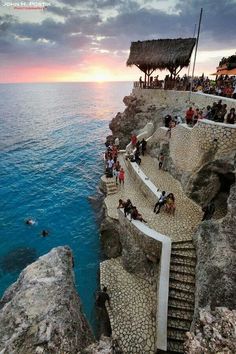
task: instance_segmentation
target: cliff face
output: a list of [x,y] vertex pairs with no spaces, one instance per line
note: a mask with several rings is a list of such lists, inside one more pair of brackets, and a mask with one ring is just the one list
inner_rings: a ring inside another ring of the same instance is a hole
[[130,141],[131,133],[137,133],[137,131],[141,129],[149,122],[154,123],[155,127],[162,125],[162,113],[164,108],[154,104],[150,104],[142,99],[137,99],[137,97],[131,95],[129,96],[125,96],[123,101],[126,106],[126,108],[123,113],[117,113],[116,117],[112,119],[112,120],[109,126],[114,136],[118,136],[120,141],[120,146],[123,150]]
[[200,354],[209,353],[219,354],[223,353],[232,354],[236,353],[236,311],[231,311],[226,308],[219,307],[212,311],[208,309],[201,309],[199,319],[196,325],[195,332],[187,334],[188,338],[185,344],[185,349],[188,354]]
[[18,279],[5,293],[0,303],[1,308],[0,313],[0,352],[6,354],[67,354],[75,354],[93,342],[93,336],[88,324],[81,310],[81,305],[80,300],[75,288],[72,268],[73,264],[72,251],[67,247],[57,247],[47,254],[41,257],[22,271]]
[[235,296],[236,292],[236,259],[235,255],[236,249],[236,184],[231,189],[230,196],[228,200],[228,212],[224,219],[215,221],[212,220],[203,222],[194,236],[194,240],[197,252],[196,285],[196,301],[195,303],[196,309],[195,313],[199,307],[204,307],[209,305],[213,308],[217,306],[224,306],[230,309],[236,309],[236,300]]

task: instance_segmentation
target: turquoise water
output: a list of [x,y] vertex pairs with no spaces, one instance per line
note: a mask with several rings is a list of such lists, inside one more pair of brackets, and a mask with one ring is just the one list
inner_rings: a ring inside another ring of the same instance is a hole
[[[66,84],[20,84],[0,85],[0,224],[1,228],[0,241],[0,295],[18,276],[20,271],[29,263],[52,248],[59,245],[69,245],[73,250],[75,261],[75,273],[76,285],[82,300],[84,310],[89,321],[93,325],[94,292],[97,286],[100,255],[99,244],[99,233],[96,216],[88,197],[97,193],[97,185],[103,170],[102,153],[104,149],[105,136],[109,134],[108,122],[117,112],[124,109],[122,102],[123,97],[131,91],[131,83],[70,83]],[[23,222],[28,218],[36,219],[36,224],[30,227]],[[49,236],[44,238],[39,235],[43,229],[49,230]]]

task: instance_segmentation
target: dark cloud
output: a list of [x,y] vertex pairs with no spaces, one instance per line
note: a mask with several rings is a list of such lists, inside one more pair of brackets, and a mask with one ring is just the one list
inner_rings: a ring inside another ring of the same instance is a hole
[[[236,13],[236,5],[235,0],[179,0],[174,9],[176,11],[167,12],[151,8],[150,2],[142,0],[57,0],[57,6],[48,6],[48,13],[51,17],[39,22],[28,22],[20,21],[15,17],[7,15],[0,17],[0,56],[5,58],[13,54],[25,61],[27,57],[41,59],[42,62],[48,60],[68,63],[78,61],[90,53],[92,47],[98,50],[108,50],[111,55],[120,55],[126,59],[124,52],[128,50],[131,41],[158,38],[191,37],[193,34],[194,24],[198,22],[200,7],[204,8],[200,44],[200,50],[208,50],[227,49],[235,47]],[[57,21],[54,15],[60,16],[62,21]]]

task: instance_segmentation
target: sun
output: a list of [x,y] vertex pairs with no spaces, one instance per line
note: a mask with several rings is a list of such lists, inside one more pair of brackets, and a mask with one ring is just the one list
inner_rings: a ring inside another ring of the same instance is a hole
[[109,81],[110,77],[108,72],[104,71],[96,71],[93,76],[93,81],[100,82]]

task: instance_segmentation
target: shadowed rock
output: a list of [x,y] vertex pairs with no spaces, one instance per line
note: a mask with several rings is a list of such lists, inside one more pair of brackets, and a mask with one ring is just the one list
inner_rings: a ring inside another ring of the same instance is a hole
[[22,271],[18,279],[4,294],[0,302],[0,352],[6,354],[77,354],[84,348],[93,342],[93,336],[88,324],[81,310],[81,303],[74,285],[74,276],[72,268],[73,264],[72,251],[67,247],[57,247],[47,254],[41,257],[35,262]]
[[0,268],[2,268],[2,271],[6,273],[15,272],[19,272],[27,266],[36,260],[37,256],[36,250],[34,248],[26,247],[20,247],[18,248],[10,250],[5,256],[4,255],[0,261]]

